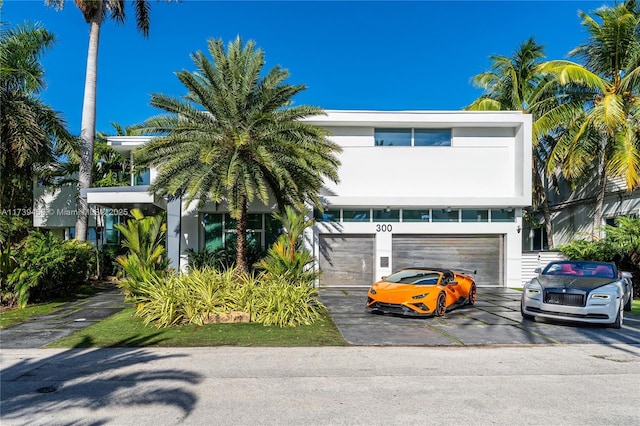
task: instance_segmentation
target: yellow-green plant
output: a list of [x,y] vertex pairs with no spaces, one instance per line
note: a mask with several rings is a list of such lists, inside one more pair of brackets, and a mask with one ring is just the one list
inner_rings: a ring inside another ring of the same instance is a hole
[[254,299],[255,321],[267,325],[275,325],[281,327],[311,324],[320,318],[319,310],[323,305],[317,298],[317,293],[316,289],[305,284],[292,285],[288,280],[276,278],[268,281],[262,281],[260,286],[256,289]]
[[129,250],[127,255],[119,256],[115,259],[123,269],[127,279],[121,285],[127,294],[135,293],[137,285],[163,274],[170,262],[166,257],[164,243],[166,232],[165,213],[147,217],[138,209],[134,209],[130,212],[133,217],[124,224],[115,225],[115,228],[121,232],[123,239],[123,246]]
[[265,279],[271,279],[279,277],[293,284],[298,284],[302,283],[312,286],[318,276],[318,272],[313,269],[314,257],[303,248],[302,237],[305,229],[313,225],[313,221],[306,218],[307,211],[298,212],[290,206],[286,206],[283,214],[274,214],[274,217],[282,223],[284,232],[268,251],[267,256],[254,265],[264,271]]

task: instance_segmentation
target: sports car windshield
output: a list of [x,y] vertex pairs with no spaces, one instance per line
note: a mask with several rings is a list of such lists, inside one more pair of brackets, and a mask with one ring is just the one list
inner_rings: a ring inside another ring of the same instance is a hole
[[437,284],[441,274],[436,272],[417,270],[404,270],[395,273],[385,278],[385,282],[422,285],[435,285]]

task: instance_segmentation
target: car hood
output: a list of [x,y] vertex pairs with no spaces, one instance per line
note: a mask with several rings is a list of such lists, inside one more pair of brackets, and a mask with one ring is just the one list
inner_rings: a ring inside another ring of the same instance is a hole
[[436,285],[420,285],[400,283],[392,283],[384,281],[379,281],[371,287],[379,294],[393,296],[393,300],[402,300],[411,296],[431,292],[436,288]]
[[591,290],[608,284],[617,281],[610,278],[590,277],[560,276],[551,276],[539,275],[535,280],[544,288],[572,288],[586,290]]

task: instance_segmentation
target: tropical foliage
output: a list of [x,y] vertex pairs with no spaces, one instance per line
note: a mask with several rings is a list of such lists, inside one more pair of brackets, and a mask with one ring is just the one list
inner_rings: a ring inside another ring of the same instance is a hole
[[282,327],[291,327],[303,324],[308,325],[319,319],[322,305],[317,299],[315,289],[307,285],[292,285],[287,281],[279,279],[257,279],[251,275],[237,272],[234,268],[221,271],[210,268],[192,271],[188,274],[161,277],[151,276],[144,280],[133,283],[128,298],[136,304],[136,315],[142,317],[145,323],[160,327],[167,327],[180,324],[202,325],[211,321],[211,319],[234,315],[244,315],[249,321]]
[[640,88],[640,10],[636,1],[628,0],[612,7],[604,6],[596,10],[592,16],[582,11],[579,12],[583,25],[589,36],[588,42],[571,50],[570,55],[582,63],[563,60],[553,60],[540,65],[539,71],[549,75],[565,90],[569,90],[584,105],[581,110],[568,110],[554,117],[555,121],[565,123],[570,127],[558,139],[551,153],[547,167],[550,174],[558,170],[567,178],[574,181],[583,177],[583,182],[595,175],[597,179],[597,194],[593,225],[594,234],[601,226],[607,177],[623,177],[629,190],[634,190],[640,183],[640,148],[639,144]]
[[237,253],[236,266],[240,272],[248,272],[247,251],[247,211],[249,203],[257,200],[267,204],[273,196],[282,210],[285,205],[301,205],[307,200],[319,204],[318,193],[325,178],[337,181],[338,153],[341,148],[328,140],[326,131],[300,120],[306,117],[321,114],[321,109],[309,106],[291,106],[293,97],[306,88],[301,85],[285,84],[289,72],[277,66],[269,70],[263,70],[265,63],[263,52],[250,40],[245,46],[239,37],[225,48],[222,40],[208,40],[208,47],[213,63],[201,51],[190,55],[197,68],[197,72],[179,71],[176,75],[189,92],[181,99],[159,94],[152,94],[151,104],[167,113],[150,119],[142,126],[144,131],[157,136],[138,153],[135,160],[144,165],[154,164],[159,174],[150,189],[158,194],[173,197],[185,197],[185,201],[226,203],[232,218],[237,220]]
[[549,155],[555,144],[555,139],[567,129],[565,122],[556,120],[559,115],[582,110],[582,104],[568,91],[561,93],[556,82],[539,70],[539,66],[544,56],[544,47],[534,41],[534,37],[521,44],[511,57],[497,55],[491,56],[492,66],[490,70],[474,76],[472,80],[473,84],[484,89],[484,93],[465,109],[472,110],[514,110],[533,115],[532,165],[533,197],[532,213],[542,210],[549,244],[549,249],[553,249],[553,229],[547,193],[554,188],[556,179],[555,173],[548,173],[547,166]]
[[566,245],[560,246],[559,250],[570,259],[604,261],[615,262],[621,270],[632,272],[634,276],[634,294],[640,294],[640,218],[629,216],[621,216],[616,218],[616,226],[605,226],[603,230],[605,237],[594,240],[577,239]]
[[8,276],[8,283],[12,288],[13,297],[9,304],[15,303],[22,308],[26,306],[28,302],[48,300],[53,297],[68,294],[88,279],[94,269],[95,261],[95,249],[89,244],[76,241],[65,241],[50,233],[34,232],[28,236],[14,253],[17,266]]
[[138,209],[132,209],[131,214],[132,218],[124,224],[118,224],[114,227],[121,232],[124,248],[128,249],[128,254],[116,257],[117,263],[121,266],[126,278],[120,284],[127,294],[135,292],[136,285],[165,275],[169,263],[164,245],[166,232],[165,213],[147,217]]
[[[80,189],[90,188],[93,182],[92,175],[95,136],[96,132],[96,94],[98,50],[101,26],[106,19],[111,19],[123,24],[126,18],[124,0],[73,0],[82,14],[86,22],[90,26],[84,94],[80,137],[82,146],[79,167],[78,180]],[[133,3],[138,30],[146,37],[150,28],[150,2],[146,0],[134,0]],[[76,238],[85,241],[88,227],[89,209],[86,199],[77,196],[77,207]],[[64,8],[65,0],[44,0],[47,5],[60,9]]]
[[4,213],[24,210],[29,212],[33,204],[33,177],[42,174],[43,169],[56,162],[57,156],[72,154],[75,150],[75,139],[65,130],[65,123],[61,116],[37,96],[45,87],[44,70],[39,60],[42,54],[55,43],[55,36],[38,24],[24,24],[0,32],[0,112],[0,209]]
[[278,279],[291,284],[305,284],[312,287],[320,273],[312,268],[315,260],[312,254],[304,249],[302,241],[304,230],[314,224],[313,220],[307,220],[308,209],[298,213],[292,206],[286,206],[283,214],[274,214],[275,218],[281,222],[284,232],[268,251],[267,256],[255,265],[263,270],[266,278],[271,279]]

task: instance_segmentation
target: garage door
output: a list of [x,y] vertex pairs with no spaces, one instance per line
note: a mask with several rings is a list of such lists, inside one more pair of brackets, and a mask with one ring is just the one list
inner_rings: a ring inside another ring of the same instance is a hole
[[319,265],[322,274],[320,280],[322,286],[371,286],[374,276],[374,260],[375,240],[373,235],[342,235],[324,234],[319,236],[319,246],[320,250]]
[[475,280],[478,285],[487,286],[503,286],[504,280],[503,262],[504,256],[504,236],[497,235],[394,235],[392,251],[394,270],[413,266],[436,267],[451,269],[459,268],[472,271],[476,270]]

